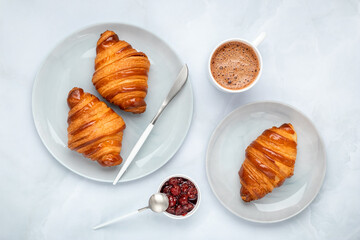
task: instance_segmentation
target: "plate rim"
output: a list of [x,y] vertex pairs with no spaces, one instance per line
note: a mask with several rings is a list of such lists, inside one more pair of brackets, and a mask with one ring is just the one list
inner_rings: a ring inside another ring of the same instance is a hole
[[[37,108],[34,103],[35,95],[36,88],[38,84],[39,74],[43,68],[45,64],[55,50],[62,44],[70,38],[74,37],[78,33],[86,30],[92,28],[109,25],[120,25],[137,29],[145,32],[153,36],[160,41],[173,52],[177,60],[181,63],[183,63],[177,52],[164,40],[159,37],[153,33],[141,27],[134,25],[126,23],[118,22],[101,22],[96,24],[87,25],[74,31],[67,35],[56,43],[45,56],[40,63],[35,75],[33,85],[32,84],[31,105],[32,117],[35,127],[37,133],[40,138],[42,143],[50,154],[54,158],[63,166],[67,169],[76,174],[87,179],[99,182],[106,183],[112,183],[112,180],[107,180],[101,179],[94,177],[89,176],[79,172],[73,169],[68,166],[55,156],[55,155],[50,149],[44,138],[43,133],[41,129],[39,121],[36,119],[35,112]],[[194,99],[192,85],[190,80],[190,76],[188,76],[187,83],[185,83],[189,85],[190,93],[191,106],[189,119],[186,124],[186,132],[181,139],[180,144],[175,147],[174,151],[170,153],[168,158],[157,168],[143,175],[129,179],[124,180],[120,180],[119,183],[124,183],[137,180],[145,177],[153,173],[161,168],[168,163],[179,150],[188,134],[192,121],[193,117],[194,105]]]
[[[256,102],[251,102],[244,105],[238,107],[225,116],[217,125],[214,129],[208,141],[206,153],[206,162],[205,160],[206,168],[206,174],[208,183],[213,193],[217,199],[221,204],[225,208],[235,215],[243,219],[251,222],[260,223],[275,223],[284,221],[293,217],[297,215],[307,208],[313,201],[316,198],[322,187],[326,173],[327,166],[326,159],[326,153],[323,140],[317,129],[314,124],[303,112],[296,108],[288,104],[276,101],[254,101]],[[277,219],[273,220],[258,220],[242,216],[233,210],[224,203],[214,189],[210,179],[209,168],[209,160],[210,144],[213,140],[215,134],[225,121],[229,118],[236,112],[243,108],[251,106],[251,105],[264,104],[264,103],[271,104],[281,105],[292,109],[301,114],[304,118],[308,120],[311,125],[315,130],[315,132],[319,138],[319,142],[323,150],[324,154],[324,165],[322,174],[321,179],[317,188],[310,200],[300,209],[294,213],[282,218]]]

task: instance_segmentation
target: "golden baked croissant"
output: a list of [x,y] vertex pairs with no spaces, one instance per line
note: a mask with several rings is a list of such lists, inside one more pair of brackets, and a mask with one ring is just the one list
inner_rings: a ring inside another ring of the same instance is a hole
[[71,149],[83,154],[86,157],[96,161],[103,166],[113,166],[121,164],[122,160],[120,154],[122,143],[123,131],[126,126],[122,118],[117,114],[103,102],[96,97],[89,93],[84,92],[83,89],[74,87],[68,94],[67,102],[70,109],[68,116],[68,147]]
[[148,72],[150,67],[150,63],[145,53],[133,49],[131,45],[125,41],[119,39],[117,35],[112,31],[106,31],[101,36],[97,43],[95,65],[95,72],[93,76],[92,81],[98,92],[108,101],[117,105],[124,111],[136,113],[143,113],[146,109],[146,104],[144,98],[146,97],[148,86],[147,82],[148,78]]
[[261,198],[272,191],[274,188],[282,185],[286,178],[291,177],[293,174],[297,151],[297,135],[293,127],[290,123],[286,123],[277,128],[278,127],[273,127],[264,131],[259,137],[248,146],[245,152],[245,159],[240,169],[239,173],[240,181],[242,186],[240,192],[241,197],[243,201],[247,202]]

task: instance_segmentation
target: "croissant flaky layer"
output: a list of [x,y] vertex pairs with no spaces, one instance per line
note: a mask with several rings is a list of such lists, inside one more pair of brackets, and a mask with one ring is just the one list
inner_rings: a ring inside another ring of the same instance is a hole
[[112,31],[106,31],[101,36],[97,43],[95,65],[95,72],[93,76],[92,81],[98,92],[108,101],[117,105],[124,111],[136,113],[143,113],[146,109],[145,97],[146,97],[148,86],[147,82],[150,63],[145,53],[139,52],[135,49],[127,42],[119,39],[117,35]]
[[126,126],[122,118],[117,114],[103,102],[96,97],[89,93],[84,92],[83,89],[74,87],[69,93],[67,100],[70,110],[68,114],[68,147],[82,154],[86,157],[96,161],[103,166],[113,166],[121,164],[122,160],[120,154],[122,143],[123,131]]
[[245,159],[240,169],[239,174],[241,185],[240,195],[243,201],[247,202],[261,198],[272,191],[274,188],[282,185],[286,178],[291,177],[293,174],[297,151],[297,135],[293,127],[290,123],[286,123],[278,127],[273,127],[264,131],[259,137],[248,146],[245,152]]

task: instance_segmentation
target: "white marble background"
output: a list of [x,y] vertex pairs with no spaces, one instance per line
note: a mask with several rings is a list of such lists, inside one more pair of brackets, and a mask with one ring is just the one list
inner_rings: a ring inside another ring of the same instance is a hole
[[[360,239],[360,60],[360,1],[257,1],[204,1],[155,1],[65,0],[61,1],[17,0],[0,0],[0,108],[1,112],[0,125],[0,239],[152,239],[159,237],[174,239],[331,239]],[[80,28],[100,22],[116,22],[129,23],[149,30],[170,44],[189,66],[195,101],[193,122],[188,135],[181,149],[171,161],[158,171],[143,179],[114,187],[82,178],[63,167],[48,153],[37,134],[33,122],[31,108],[31,96],[34,77],[43,59],[59,41]],[[322,189],[313,203],[299,215],[281,223],[269,224],[250,223],[231,214],[217,200],[210,190],[205,173],[205,150],[211,133],[220,120],[237,107],[251,101],[274,100],[287,103],[300,109],[312,119],[324,140],[327,153],[327,174]],[[267,38],[260,47],[264,63],[264,72],[258,84],[248,92],[238,95],[230,95],[219,92],[207,80],[207,62],[210,51],[219,41],[233,37],[252,39],[261,31],[267,31]],[[203,201],[197,213],[186,221],[173,221],[161,215],[156,215],[149,212],[118,225],[94,232],[88,227],[98,222],[142,206],[164,177],[178,172],[193,176],[202,189]]]

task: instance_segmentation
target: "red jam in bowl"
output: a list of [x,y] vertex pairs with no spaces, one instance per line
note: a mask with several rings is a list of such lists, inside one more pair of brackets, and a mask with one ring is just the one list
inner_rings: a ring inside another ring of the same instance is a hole
[[166,211],[171,214],[176,215],[180,215],[184,216],[194,208],[197,202],[198,198],[198,192],[194,184],[189,180],[185,178],[179,177],[173,177],[166,181],[163,185],[160,192],[164,193],[168,196],[169,200],[169,206]]

